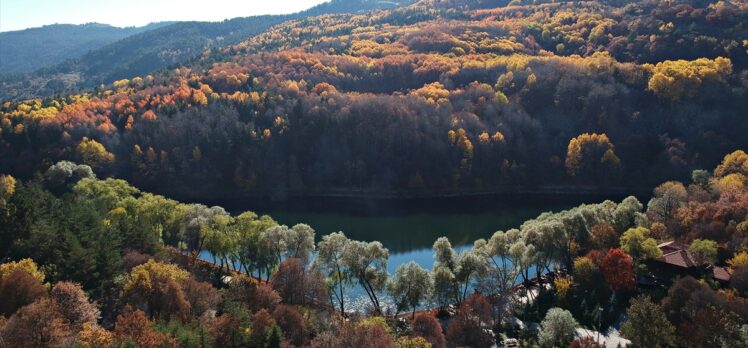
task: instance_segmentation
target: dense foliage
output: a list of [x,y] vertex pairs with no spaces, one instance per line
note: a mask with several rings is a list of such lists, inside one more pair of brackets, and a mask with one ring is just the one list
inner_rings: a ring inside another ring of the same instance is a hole
[[[268,347],[280,344],[395,346],[492,346],[498,333],[515,332],[514,317],[541,322],[536,341],[545,346],[568,344],[578,337],[574,330],[579,325],[598,330],[611,326],[625,311],[629,314],[621,332],[635,344],[651,347],[697,340],[699,346],[739,346],[746,343],[748,311],[748,255],[746,245],[748,215],[747,157],[741,150],[726,156],[713,175],[701,169],[688,186],[676,181],[659,185],[646,208],[635,198],[584,205],[557,213],[544,213],[514,229],[496,232],[458,253],[446,237],[435,240],[433,269],[429,270],[414,262],[400,265],[394,274],[387,274],[388,250],[381,243],[349,240],[342,231],[315,240],[315,230],[304,223],[289,227],[248,211],[234,217],[218,207],[182,203],[141,191],[118,179],[97,179],[89,166],[60,161],[33,181],[19,182],[6,175],[2,177],[2,205],[0,209],[0,258],[14,260],[0,264],[0,335],[13,346],[44,346],[72,342],[87,346],[203,346],[207,345]],[[663,255],[656,243],[673,239],[690,244],[689,249],[701,265],[723,265],[734,279],[720,283],[709,274],[700,282],[689,276],[653,287],[641,279],[662,276],[646,266]],[[347,307],[353,284],[364,289],[369,302],[365,313],[354,313]],[[552,275],[552,281],[537,289],[516,286],[517,282],[529,287],[544,274]],[[443,331],[434,314],[450,323]],[[672,206],[667,215],[662,214],[663,203]],[[631,299],[636,292],[652,296]],[[355,317],[367,313],[384,317]],[[212,266],[197,258],[213,259]],[[416,311],[433,305],[434,311]],[[448,308],[456,303],[456,314]]]
[[[0,79],[0,99],[24,99],[50,96],[69,91],[93,88],[103,83],[110,83],[119,79],[148,74],[200,56],[204,51],[238,43],[284,21],[331,13],[342,13],[394,7],[413,2],[410,0],[382,1],[367,0],[333,0],[301,12],[287,15],[267,15],[236,18],[219,22],[188,22],[164,23],[147,27],[124,30],[131,32],[127,37],[123,35],[98,46],[71,47],[65,50],[63,59],[46,60],[24,70],[8,70],[15,73],[30,72],[26,74],[17,74]],[[41,52],[25,45],[34,44],[33,40],[20,41],[26,44],[16,49],[15,41],[6,40],[4,36],[0,34],[0,42],[3,48],[2,62],[9,65],[14,63],[39,61],[39,57],[57,57],[47,50]],[[80,33],[73,38],[63,37],[56,41],[64,45],[88,35]],[[32,29],[31,34],[39,30]],[[11,35],[17,36],[25,32]],[[43,48],[49,49],[47,44]]]
[[[276,347],[292,345],[318,347],[491,347],[505,337],[519,338],[523,346],[598,346],[581,328],[603,332],[614,326],[636,346],[740,347],[748,345],[748,165],[746,129],[746,17],[748,9],[743,1],[530,2],[426,0],[402,8],[357,14],[325,15],[286,22],[242,43],[209,51],[178,69],[118,81],[90,92],[45,99],[3,102],[0,113],[0,242],[0,338],[11,346],[156,347]],[[388,273],[389,250],[372,235],[364,241],[352,240],[342,231],[319,236],[312,225],[288,225],[250,211],[232,215],[221,207],[182,203],[147,191],[202,198],[236,195],[369,194],[425,195],[513,190],[518,188],[562,191],[654,188],[646,205],[633,196],[542,214],[506,231],[497,231],[469,245],[443,237],[434,240],[432,267],[409,261]],[[352,287],[363,289],[365,309],[351,311]],[[664,252],[675,246],[684,266],[668,261]]]
[[[439,192],[502,190],[518,187],[562,188],[571,185],[642,188],[673,178],[687,179],[692,167],[713,167],[724,153],[746,146],[746,120],[733,110],[745,110],[746,48],[727,49],[744,31],[739,23],[747,11],[742,3],[640,2],[620,6],[613,3],[547,3],[454,12],[443,2],[421,2],[404,8],[361,15],[349,14],[328,15],[287,22],[241,44],[209,52],[189,66],[156,75],[117,81],[111,87],[80,95],[2,104],[1,163],[23,179],[61,159],[84,159],[79,144],[94,141],[102,156],[87,156],[99,172],[127,178],[140,187],[182,196],[204,197],[213,194],[285,196],[306,193],[353,192],[434,194]],[[672,11],[690,11],[687,20],[672,15]],[[720,39],[708,39],[718,26]]]

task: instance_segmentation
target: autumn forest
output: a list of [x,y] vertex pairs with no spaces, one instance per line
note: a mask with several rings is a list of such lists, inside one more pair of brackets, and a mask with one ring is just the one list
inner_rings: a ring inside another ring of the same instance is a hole
[[[748,153],[748,2],[741,0],[618,1],[430,0],[384,4],[356,0],[336,11],[339,1],[288,17],[253,17],[230,24],[246,38],[198,48],[195,55],[139,67],[143,74],[108,80],[104,57],[95,76],[78,76],[96,86],[57,84],[54,68],[27,75],[2,75],[0,109],[0,347],[625,347],[748,347]],[[349,199],[398,199],[483,196],[509,201],[507,194],[575,196],[583,192],[609,198],[543,214],[505,229],[482,231],[478,240],[458,241],[434,234],[428,262],[413,260],[387,270],[393,252],[373,235],[357,241],[336,230],[319,230],[312,224],[277,220],[263,211],[234,211],[205,203],[227,200],[302,201],[316,197],[345,197]],[[49,89],[30,88],[46,78]]]

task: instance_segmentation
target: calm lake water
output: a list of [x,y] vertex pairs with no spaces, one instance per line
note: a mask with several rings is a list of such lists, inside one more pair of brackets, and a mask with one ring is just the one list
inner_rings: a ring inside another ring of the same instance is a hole
[[[597,203],[607,199],[619,201],[624,197],[581,195],[503,195],[438,198],[400,199],[302,198],[281,202],[264,202],[249,200],[236,200],[214,203],[222,206],[235,215],[247,210],[262,214],[268,214],[281,224],[291,226],[298,223],[306,223],[316,230],[317,239],[332,232],[343,231],[348,238],[365,241],[380,241],[390,252],[388,271],[393,275],[397,266],[414,260],[426,269],[431,269],[433,264],[432,244],[438,238],[445,235],[458,250],[468,249],[477,238],[488,238],[496,231],[519,227],[525,221],[536,217],[543,212],[564,210],[585,203]],[[351,288],[350,295],[356,308],[365,304],[363,289]]]

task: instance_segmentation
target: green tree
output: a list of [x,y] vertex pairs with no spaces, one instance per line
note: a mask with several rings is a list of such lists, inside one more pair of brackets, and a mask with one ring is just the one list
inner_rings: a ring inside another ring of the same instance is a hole
[[341,314],[345,314],[345,290],[350,283],[350,272],[345,263],[344,258],[346,250],[350,241],[343,232],[337,232],[324,236],[318,244],[318,253],[315,262],[315,266],[326,275],[328,288],[331,295],[331,303],[334,297],[340,308]]
[[235,218],[235,222],[232,227],[236,232],[238,240],[238,253],[237,257],[240,263],[248,275],[257,270],[260,276],[265,264],[269,263],[273,256],[270,255],[270,251],[261,244],[260,237],[261,232],[278,224],[269,216],[265,215],[259,217],[253,212],[248,211],[241,214]]
[[575,329],[578,325],[572,314],[568,311],[560,308],[551,308],[547,313],[540,325],[540,330],[538,334],[539,343],[545,347],[563,347],[569,344],[574,338]]
[[124,180],[108,178],[104,180],[100,180],[89,178],[84,178],[74,186],[73,190],[77,199],[82,200],[87,200],[93,203],[100,212],[105,213],[115,208],[120,201],[128,197],[131,197],[141,192],[138,189],[132,186]]
[[469,289],[483,272],[485,272],[486,266],[484,259],[480,257],[480,255],[473,250],[469,251],[464,251],[459,254],[457,264],[457,268],[455,274],[455,279],[458,285],[458,302],[462,302],[467,298]]
[[415,262],[411,261],[398,267],[394,276],[387,281],[387,290],[394,300],[399,311],[408,307],[412,308],[413,319],[414,318],[416,309],[430,297],[433,286],[433,279],[430,273]]
[[653,303],[648,296],[641,296],[632,300],[630,306],[627,311],[628,319],[623,325],[621,329],[623,336],[632,341],[635,347],[658,347],[670,345],[674,344],[674,338],[675,328],[667,319],[660,305]]
[[235,229],[230,228],[234,221],[232,217],[228,215],[218,215],[210,223],[202,225],[200,232],[204,240],[204,246],[207,251],[211,253],[215,263],[216,257],[220,262],[220,267],[226,266],[227,272],[235,263],[230,259],[238,253],[239,247],[238,236]]
[[657,241],[649,236],[650,231],[643,227],[638,227],[627,230],[620,238],[621,249],[633,258],[635,265],[646,259],[653,259],[662,256],[662,253],[658,246]]
[[387,278],[387,263],[389,256],[389,251],[379,242],[370,242],[350,241],[343,255],[343,260],[351,274],[365,290],[376,312],[381,314],[381,308],[379,300],[378,293],[384,290]]
[[700,264],[714,264],[717,259],[717,243],[714,241],[706,239],[694,239],[688,248],[691,253]]

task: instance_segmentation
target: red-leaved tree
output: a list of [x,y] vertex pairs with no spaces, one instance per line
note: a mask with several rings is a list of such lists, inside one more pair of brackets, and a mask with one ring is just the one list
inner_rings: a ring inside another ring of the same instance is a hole
[[422,337],[431,344],[433,348],[446,348],[446,342],[441,325],[437,319],[433,315],[424,313],[417,315],[413,322],[412,327],[411,336],[416,337]]
[[635,285],[633,269],[633,262],[632,258],[620,249],[611,249],[603,259],[600,267],[607,285],[613,291],[628,289],[633,289]]

